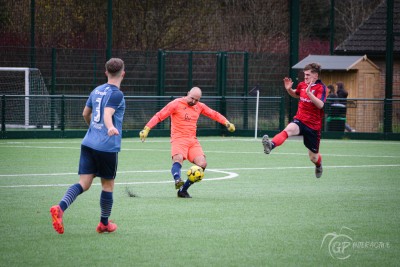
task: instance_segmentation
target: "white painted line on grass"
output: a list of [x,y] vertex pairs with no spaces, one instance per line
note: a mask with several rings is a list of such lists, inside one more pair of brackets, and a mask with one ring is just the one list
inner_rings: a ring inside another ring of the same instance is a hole
[[[285,167],[270,167],[248,168],[224,168],[223,170],[219,169],[207,169],[207,171],[226,174],[226,176],[219,177],[213,178],[208,178],[202,179],[205,181],[211,181],[231,179],[235,178],[240,175],[231,171],[239,171],[244,170],[248,171],[271,170],[277,170],[300,169],[306,169],[315,168],[312,166],[287,166]],[[330,166],[324,166],[324,168],[381,168],[393,167],[395,168],[400,167],[400,164],[392,164],[384,165],[381,164],[377,165],[352,165]],[[78,175],[75,173],[53,173],[49,174],[20,174],[4,175],[0,175],[0,177],[15,177],[38,176],[55,176]],[[33,187],[55,187],[68,186],[71,184],[45,184],[39,185],[12,185],[0,186],[0,188],[10,188]],[[170,180],[166,181],[150,181],[128,182],[117,182],[114,184],[121,185],[146,184],[155,184],[172,183],[173,181]],[[169,172],[169,170],[140,170],[138,171],[119,171],[118,174],[129,173],[152,173]],[[96,183],[92,185],[100,185],[100,183]]]
[[[237,173],[220,170],[214,169],[207,169],[207,171],[219,173],[226,174],[225,176],[214,178],[204,178],[203,181],[211,181],[222,180],[233,179],[239,176]],[[36,185],[16,185],[0,186],[0,188],[11,188],[32,187],[60,187],[69,186],[72,184],[46,184],[40,185],[34,184]],[[128,182],[115,182],[116,185],[124,185],[145,184],[162,184],[175,182],[173,180],[169,180],[167,181],[150,181]],[[125,172],[118,172],[118,174],[123,173],[134,173],[132,172],[140,173],[144,173],[153,172],[151,173],[160,172],[170,172],[168,171],[127,171]],[[91,184],[97,186],[102,184],[99,183],[92,183],[94,184]],[[47,174],[50,175],[63,175],[61,174]],[[76,174],[74,173],[74,175],[78,175]],[[67,173],[70,174],[72,173]],[[26,173],[25,176],[27,175]]]
[[[223,170],[226,170],[234,171],[247,170],[277,170],[296,169],[307,169],[314,168],[316,167],[312,165],[310,166],[297,166],[275,167],[269,167],[249,168],[227,168]],[[400,167],[400,164],[390,164],[388,165],[347,165],[333,166],[329,166],[323,165],[323,168],[350,168],[373,168],[378,167],[376,168],[383,167]]]
[[[364,155],[342,154],[337,154],[321,153],[325,157],[352,157],[375,158],[400,158],[400,156],[392,155]],[[3,146],[1,147],[14,148],[22,148],[45,149],[65,149],[80,150],[80,146],[78,147],[67,147],[33,146],[22,145],[14,146]],[[125,148],[119,153],[123,153],[126,151],[137,151],[160,152],[170,152],[170,149],[162,149],[140,148],[135,149],[131,148]],[[280,156],[284,155],[285,156],[289,155],[298,156],[307,156],[307,152],[295,153],[287,153],[278,151],[273,153],[273,155]],[[237,154],[237,151],[216,151],[206,150],[204,151],[207,155],[208,153],[229,154]],[[264,154],[262,150],[258,151],[245,151],[239,153],[241,154]]]

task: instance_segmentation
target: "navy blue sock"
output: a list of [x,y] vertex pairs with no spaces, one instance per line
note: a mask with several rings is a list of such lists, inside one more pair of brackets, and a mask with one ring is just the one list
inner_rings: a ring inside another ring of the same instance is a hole
[[192,182],[188,179],[186,181],[180,190],[182,192],[183,192],[187,191],[189,187],[194,183]]
[[82,186],[78,183],[71,186],[70,187],[66,192],[59,204],[60,208],[64,211],[68,208],[83,191],[83,190]]
[[104,225],[108,225],[108,218],[110,217],[113,204],[113,192],[109,192],[103,191],[102,190],[100,198],[101,216],[101,221]]
[[275,143],[271,141],[271,150],[275,148],[276,147]]
[[171,172],[174,179],[177,180],[181,178],[181,171],[182,165],[178,162],[174,162],[171,169]]

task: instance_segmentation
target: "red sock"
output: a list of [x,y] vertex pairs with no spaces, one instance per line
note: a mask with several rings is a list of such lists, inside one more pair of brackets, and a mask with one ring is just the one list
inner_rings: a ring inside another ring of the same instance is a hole
[[288,135],[286,131],[283,131],[279,133],[273,137],[272,141],[274,145],[275,146],[279,146],[285,142],[285,141],[288,137]]
[[318,159],[316,163],[314,164],[318,167],[321,166],[322,158],[321,154],[318,154]]

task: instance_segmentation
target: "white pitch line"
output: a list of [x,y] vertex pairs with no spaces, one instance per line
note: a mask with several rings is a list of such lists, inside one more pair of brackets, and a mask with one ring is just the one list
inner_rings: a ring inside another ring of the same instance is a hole
[[[392,155],[365,155],[343,154],[333,154],[323,153],[323,157],[352,157],[375,158],[400,158],[400,156]],[[68,147],[46,146],[37,146],[19,145],[15,146],[7,145],[2,145],[2,147],[13,148],[23,148],[46,149],[65,149],[80,150],[80,147]],[[169,152],[171,149],[162,149],[140,148],[135,149],[133,148],[125,148],[120,152],[122,153],[126,151],[148,151],[165,152]],[[303,152],[299,153],[287,153],[278,151],[273,153],[273,155],[280,156],[285,155],[302,156],[307,154]],[[205,150],[206,154],[210,153],[229,154],[237,154],[237,151],[219,151]],[[243,154],[263,154],[263,151],[245,151],[239,153]]]
[[[225,174],[227,175],[225,176],[214,178],[206,178],[202,180],[204,181],[211,181],[222,180],[233,179],[239,176],[239,174],[232,172],[225,171],[213,169],[207,169],[207,171]],[[42,185],[16,185],[0,186],[0,188],[7,188],[36,187],[60,187],[69,186],[72,184],[44,184]],[[171,183],[175,181],[167,180],[169,181],[151,181],[129,182],[115,182],[116,185],[125,185],[144,184],[160,184]],[[141,172],[168,172],[166,171],[128,171],[124,173]],[[93,183],[92,185],[98,186],[102,184],[99,183]]]
[[[293,166],[271,167],[266,167],[244,168],[224,168],[225,171],[229,171],[252,170],[274,170],[297,169],[304,169],[315,168],[311,165],[309,166]],[[41,174],[1,174],[0,177],[21,177],[42,176],[65,176],[74,175],[78,176],[77,173],[43,173]],[[400,167],[400,164],[387,164],[385,165],[381,164],[379,165],[344,165],[328,166],[324,165],[323,168],[361,168],[382,167]],[[170,172],[170,170],[131,170],[129,171],[118,171],[117,174],[132,173],[159,173]],[[223,173],[225,172],[219,169],[207,169],[207,171],[211,171]],[[217,179],[216,177],[212,179]]]
[[[261,142],[261,138],[253,139],[255,138],[241,138],[239,137],[219,138],[200,137],[198,138],[201,143],[206,142],[252,142],[257,143]],[[0,145],[17,144],[44,144],[65,144],[65,141],[12,141],[0,140]],[[355,144],[368,144],[393,145],[400,145],[400,142],[396,141],[387,141],[365,140],[347,140],[344,142],[349,142]],[[155,137],[154,138],[150,137],[151,138],[146,139],[146,143],[170,143],[170,139],[167,137],[163,138]],[[122,138],[123,146],[125,142],[133,143],[141,143],[138,136],[137,138]],[[322,142],[325,143],[342,143],[345,141],[341,139],[323,139]],[[304,142],[300,136],[296,136],[288,138],[287,142]],[[80,144],[83,140],[75,138],[76,139],[69,139],[67,143],[75,143]]]
[[[39,176],[65,176],[74,175],[78,176],[78,173],[49,173],[45,174],[41,173],[43,174],[10,174],[0,175],[0,177],[20,177]],[[168,170],[140,170],[138,171],[117,171],[117,174],[128,173],[152,173],[171,172]]]
[[[354,157],[373,158],[400,158],[400,156],[382,155],[361,155],[341,154],[330,154],[322,153],[323,156],[342,157]],[[307,152],[301,153],[296,153],[274,152],[273,155],[283,155],[308,156]],[[231,151],[209,151],[205,150],[204,152],[207,154],[209,153],[236,154],[239,152]],[[262,152],[240,152],[240,154],[265,154]]]
[[[296,169],[305,169],[316,168],[312,165],[310,166],[296,166],[276,167],[269,167],[249,168],[225,168],[224,170],[236,171],[245,170],[277,170]],[[390,164],[388,165],[349,165],[333,166],[329,166],[323,165],[323,168],[350,168],[360,168],[389,167],[400,167],[400,164]]]
[[23,145],[25,146],[19,145],[17,146],[3,146],[1,147],[14,148],[26,148],[43,149],[72,149],[77,150],[81,148],[79,147],[60,147],[56,146],[58,147],[50,146],[52,147],[46,146],[31,146]]
[[[291,166],[287,167],[271,167],[249,168],[230,168],[222,170],[218,169],[206,169],[208,171],[227,174],[226,176],[214,178],[202,179],[205,181],[210,181],[230,179],[237,178],[239,174],[229,171],[254,170],[256,171],[261,170],[276,170],[299,169],[306,169],[313,168],[313,166]],[[394,168],[400,167],[400,164],[391,164],[387,165],[354,165],[328,166],[324,166],[324,168],[363,168],[396,167]],[[16,185],[0,186],[0,188],[5,188],[38,187],[55,187],[68,186],[71,184],[45,184],[43,185]],[[54,173],[50,174],[26,174],[0,175],[0,176],[4,177],[9,176],[13,177],[30,176],[50,176],[73,175],[78,175],[75,173]],[[117,182],[114,184],[121,185],[146,184],[153,184],[172,183],[173,181],[170,180],[166,181],[149,181],[131,182],[127,182],[121,183]],[[149,170],[145,171],[121,171],[117,174],[128,173],[145,173],[166,172],[170,172],[166,170]],[[92,185],[100,185],[100,183],[96,183]]]

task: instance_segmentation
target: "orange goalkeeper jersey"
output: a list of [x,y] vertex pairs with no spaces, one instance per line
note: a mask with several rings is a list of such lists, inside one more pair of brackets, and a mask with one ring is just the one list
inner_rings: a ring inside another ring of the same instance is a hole
[[146,125],[150,128],[152,128],[160,122],[164,120],[169,117],[171,117],[171,139],[180,138],[189,138],[196,137],[197,122],[199,118],[200,114],[202,114],[224,125],[227,120],[223,115],[207,106],[206,104],[199,102],[195,106],[190,106],[185,99],[185,96],[174,100],[169,103],[152,117]]

